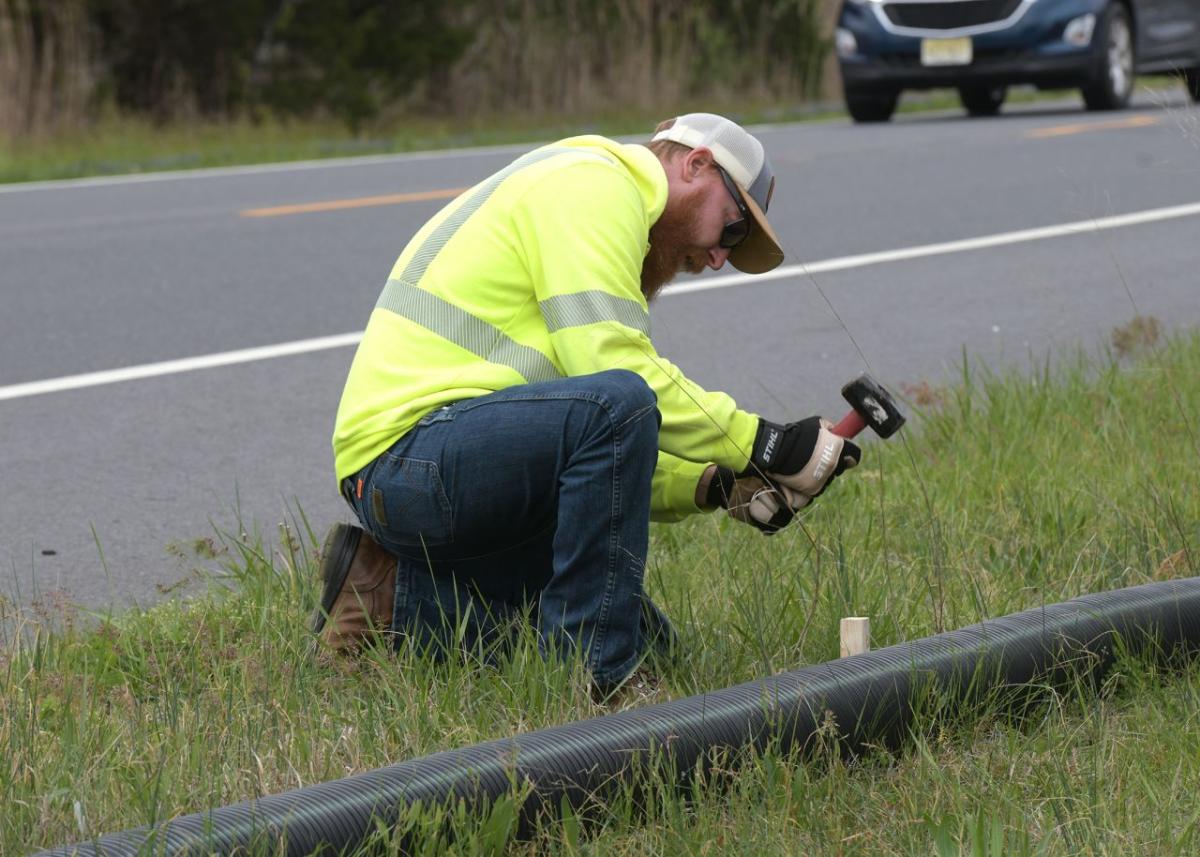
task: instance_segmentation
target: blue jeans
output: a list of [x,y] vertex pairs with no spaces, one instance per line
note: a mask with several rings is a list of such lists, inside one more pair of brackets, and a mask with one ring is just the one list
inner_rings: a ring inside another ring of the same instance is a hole
[[674,635],[669,623],[643,592],[643,577],[648,545],[651,479],[656,464],[659,417],[654,393],[639,375],[620,369],[590,375],[519,386],[449,405],[429,413],[387,451],[349,480],[348,499],[364,528],[384,548],[398,557],[393,626],[398,637],[435,651],[503,638],[522,616],[534,619],[543,655],[578,650],[598,687],[615,687],[634,670],[651,645],[669,644]]

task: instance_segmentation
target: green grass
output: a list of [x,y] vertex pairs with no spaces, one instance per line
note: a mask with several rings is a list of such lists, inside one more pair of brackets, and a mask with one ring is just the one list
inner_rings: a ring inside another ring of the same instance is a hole
[[[356,135],[334,121],[280,119],[181,122],[163,125],[128,117],[108,116],[89,128],[42,138],[0,141],[0,183],[6,183],[331,158],[449,148],[538,142],[583,133],[597,133],[614,136],[646,134],[664,115],[625,112],[575,117],[486,116],[466,118],[409,118],[396,122],[380,122],[377,128]],[[678,110],[722,110],[742,123],[821,121],[846,117],[838,105],[739,102],[735,104],[700,103],[680,106]],[[900,113],[960,109],[958,98],[951,90],[909,93],[898,107]],[[1018,89],[1010,93],[1010,105],[1061,99],[1066,93]],[[1139,89],[1162,92],[1179,84],[1150,77],[1139,82]]]
[[[1034,376],[995,375],[967,364],[956,387],[909,386],[917,413],[901,438],[869,445],[862,468],[843,477],[796,526],[771,539],[715,515],[653,530],[649,588],[680,626],[686,655],[664,673],[659,699],[683,696],[837,656],[840,616],[869,615],[876,648],[1093,591],[1200,574],[1200,504],[1194,476],[1200,463],[1200,333],[1160,342],[1142,335],[1118,340],[1141,356],[1066,359]],[[479,667],[468,659],[438,666],[408,652],[344,661],[315,657],[303,627],[316,595],[313,535],[300,519],[280,538],[224,536],[215,551],[230,573],[205,595],[90,622],[61,608],[48,619],[6,608],[3,625],[21,627],[0,648],[0,854],[16,854],[369,769],[399,760],[598,714],[577,665],[539,661],[528,638],[496,668]],[[904,751],[847,762],[830,753],[803,760],[769,751],[747,761],[737,773],[720,771],[687,796],[654,787],[640,813],[629,794],[608,801],[585,826],[575,818],[544,824],[533,842],[509,842],[513,801],[502,802],[483,823],[459,816],[450,847],[441,822],[425,812],[407,818],[410,830],[424,831],[423,852],[610,854],[1192,854],[1200,847],[1195,793],[1200,780],[1200,667],[1165,673],[1145,663],[1124,661],[1099,696],[1080,686],[1049,698],[1018,724],[983,706],[969,717],[927,721]]]
[[[408,118],[356,134],[334,121],[265,119],[261,121],[187,122],[160,126],[134,118],[108,117],[91,128],[42,139],[0,142],[0,183],[214,167],[544,141],[584,133],[646,136],[665,115],[626,112],[578,117],[493,116],[462,118]],[[747,124],[827,118],[840,115],[840,111],[805,105],[742,104],[729,107],[728,114]],[[693,105],[687,109],[706,109],[701,105]]]

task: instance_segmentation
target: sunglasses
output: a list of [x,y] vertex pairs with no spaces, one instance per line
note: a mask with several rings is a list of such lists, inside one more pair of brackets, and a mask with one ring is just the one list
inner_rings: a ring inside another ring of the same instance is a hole
[[740,245],[749,235],[752,221],[750,212],[745,205],[740,192],[732,179],[724,169],[718,165],[714,164],[739,211],[740,218],[724,225],[719,241],[719,247],[727,249],[733,249]]

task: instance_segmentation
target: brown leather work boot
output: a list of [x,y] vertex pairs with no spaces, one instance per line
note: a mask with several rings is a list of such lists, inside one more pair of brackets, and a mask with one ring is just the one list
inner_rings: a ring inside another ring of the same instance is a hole
[[387,632],[392,622],[396,560],[359,527],[338,523],[330,530],[322,547],[321,573],[324,584],[320,607],[313,615],[312,628],[324,644],[337,651],[349,653],[370,642],[374,632]]

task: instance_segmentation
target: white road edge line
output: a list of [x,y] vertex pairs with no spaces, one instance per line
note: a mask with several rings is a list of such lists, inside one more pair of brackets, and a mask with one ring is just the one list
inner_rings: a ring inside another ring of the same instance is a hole
[[173,181],[307,171],[316,169],[367,166],[412,161],[436,160],[445,158],[482,156],[524,152],[543,144],[531,143],[499,146],[381,154],[263,164],[126,174],[0,184],[0,194],[30,192],[46,190],[118,186]]
[[149,378],[302,354],[356,345],[362,338],[362,332],[349,333],[251,348],[114,369],[0,387],[0,401]]
[[[955,241],[830,259],[781,267],[760,275],[737,274],[709,278],[694,283],[666,287],[664,297],[848,269],[872,265],[989,248],[1051,238],[1088,234],[1094,232],[1200,215],[1200,202],[1183,205]],[[63,377],[0,387],[0,401],[226,366],[357,345],[363,336],[362,331],[277,344]]]
[[767,273],[755,275],[739,274],[708,278],[694,283],[666,287],[663,296],[683,294],[727,287],[743,283],[759,283],[770,280],[804,276],[872,265],[989,248],[1046,239],[1079,235],[1168,220],[1200,215],[1200,202],[1176,206],[1111,216],[954,241],[843,257],[780,267]]

